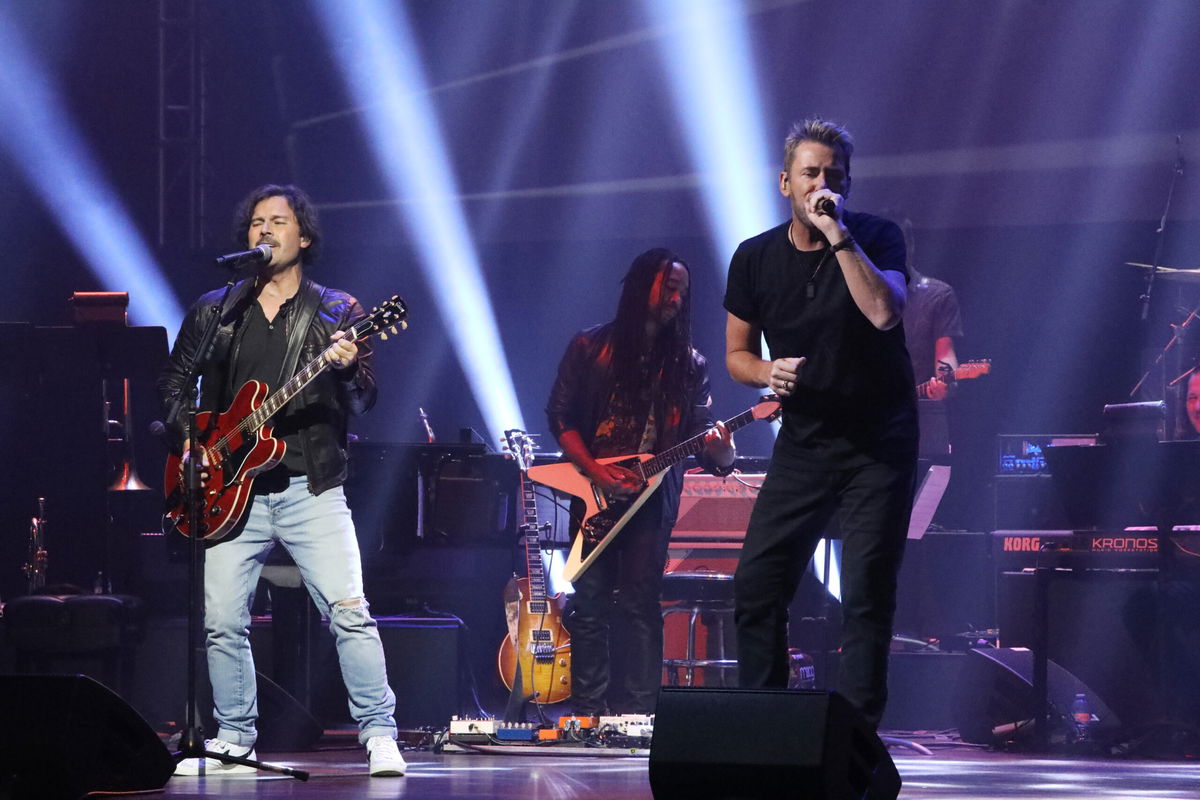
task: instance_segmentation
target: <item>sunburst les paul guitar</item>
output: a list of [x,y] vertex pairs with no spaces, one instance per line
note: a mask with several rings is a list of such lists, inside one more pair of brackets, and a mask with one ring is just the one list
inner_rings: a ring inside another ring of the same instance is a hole
[[[567,580],[574,581],[590,567],[632,517],[658,488],[669,468],[703,449],[705,433],[701,433],[659,454],[638,454],[597,459],[600,464],[614,463],[635,473],[643,482],[643,488],[633,495],[621,497],[607,495],[593,482],[569,462],[532,467],[527,471],[530,479],[579,498],[584,506],[580,528],[574,539],[564,570]],[[780,414],[781,404],[777,397],[770,395],[763,397],[756,405],[724,422],[727,429],[732,433],[756,420],[772,420]]]
[[501,644],[498,655],[498,667],[502,681],[508,689],[513,690],[519,665],[522,693],[540,703],[557,703],[570,696],[570,638],[561,621],[565,598],[560,595],[548,596],[544,568],[539,545],[539,525],[533,484],[525,475],[531,462],[532,444],[529,435],[519,430],[505,431],[506,448],[512,455],[521,473],[522,519],[521,529],[526,556],[527,578],[515,579],[517,603],[516,624],[510,624],[510,631]]
[[[266,384],[252,380],[243,385],[225,412],[200,412],[196,417],[197,438],[207,463],[208,480],[201,490],[200,531],[192,531],[187,512],[187,502],[182,459],[173,453],[167,459],[164,483],[166,506],[163,522],[164,531],[176,530],[189,538],[195,534],[207,540],[216,540],[225,536],[238,524],[247,506],[254,477],[279,464],[286,451],[286,443],[273,437],[270,419],[306,386],[329,367],[326,350],[268,397]],[[394,296],[345,331],[344,341],[357,342],[386,331],[397,332],[397,326],[404,327],[407,310],[403,300]]]

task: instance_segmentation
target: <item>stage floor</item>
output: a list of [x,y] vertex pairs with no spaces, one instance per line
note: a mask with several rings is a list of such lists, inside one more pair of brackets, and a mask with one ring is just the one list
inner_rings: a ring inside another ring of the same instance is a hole
[[[170,779],[162,796],[173,798],[220,798],[239,800],[270,798],[319,798],[335,800],[366,798],[487,798],[491,800],[651,800],[646,757],[629,756],[565,756],[405,752],[409,773],[403,778],[369,778],[361,747],[341,747],[291,754],[263,754],[267,760],[312,772],[309,782],[268,774],[219,778],[182,777]],[[1200,795],[1200,764],[1183,762],[1047,759],[961,747],[936,750],[933,756],[921,756],[900,748],[892,751],[905,785],[899,797],[908,800],[932,798],[962,800],[1092,800],[1096,798],[1192,800]]]

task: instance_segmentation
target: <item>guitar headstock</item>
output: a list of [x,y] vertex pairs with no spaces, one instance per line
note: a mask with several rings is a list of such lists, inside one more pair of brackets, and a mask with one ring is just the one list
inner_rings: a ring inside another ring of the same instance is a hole
[[774,394],[768,394],[760,397],[759,402],[750,410],[755,420],[764,421],[773,421],[778,418],[782,411],[782,404],[780,398]]
[[529,434],[519,429],[510,429],[505,431],[503,439],[501,443],[504,450],[512,456],[521,472],[526,472],[532,464],[534,446],[533,437]]
[[406,329],[407,308],[404,300],[399,295],[393,295],[389,300],[385,301],[374,307],[368,315],[354,324],[350,330],[349,337],[353,342],[379,334],[383,340],[387,339],[387,332],[398,334],[399,329]]

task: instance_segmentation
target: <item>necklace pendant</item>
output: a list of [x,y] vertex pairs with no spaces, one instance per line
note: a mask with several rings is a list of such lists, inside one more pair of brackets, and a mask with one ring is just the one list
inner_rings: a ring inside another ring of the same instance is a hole
[[815,297],[815,286],[812,282],[806,283],[805,297],[810,300]]

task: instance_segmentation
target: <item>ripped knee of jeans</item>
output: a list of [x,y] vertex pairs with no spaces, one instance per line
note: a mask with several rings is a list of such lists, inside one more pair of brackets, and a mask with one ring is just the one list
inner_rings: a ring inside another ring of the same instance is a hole
[[341,600],[332,605],[330,614],[332,623],[341,620],[346,620],[346,624],[354,624],[354,621],[369,618],[369,605],[364,597],[355,597]]
[[350,632],[376,627],[376,623],[369,613],[369,604],[363,596],[341,600],[331,605],[329,629],[334,632],[338,630]]
[[355,597],[341,600],[333,604],[331,609],[333,613],[344,613],[350,611],[360,611],[365,612],[369,607],[365,597]]

